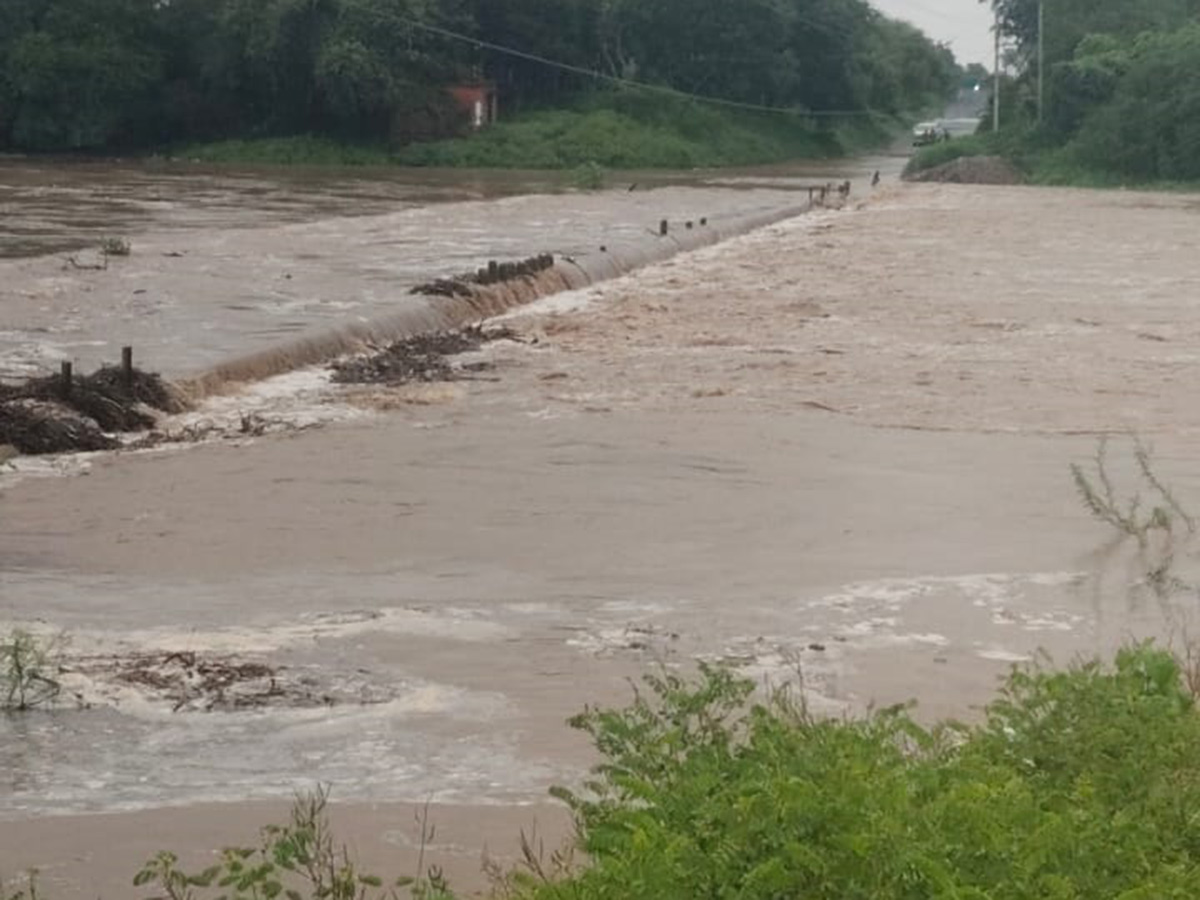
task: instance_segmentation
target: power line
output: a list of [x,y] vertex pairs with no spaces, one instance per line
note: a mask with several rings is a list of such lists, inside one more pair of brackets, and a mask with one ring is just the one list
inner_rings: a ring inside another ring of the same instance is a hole
[[416,29],[518,58],[614,84],[669,96],[722,107],[803,117],[847,117],[851,116],[882,117],[883,114],[870,110],[804,110],[742,102],[688,92],[667,86],[650,84],[628,79],[493,43],[482,39],[436,26],[405,18],[404,22]]

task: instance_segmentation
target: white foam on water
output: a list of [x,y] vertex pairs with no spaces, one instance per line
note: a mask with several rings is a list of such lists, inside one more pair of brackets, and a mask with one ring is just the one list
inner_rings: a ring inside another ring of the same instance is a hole
[[994,661],[1012,663],[1020,663],[1029,661],[1033,658],[1029,655],[1007,650],[1002,648],[994,648],[977,651],[975,655],[983,659]]
[[92,467],[93,462],[105,454],[97,452],[45,455],[37,456],[17,456],[0,464],[0,492],[27,479],[74,476],[87,473]]
[[927,576],[912,578],[894,578],[852,583],[835,592],[805,601],[803,605],[810,609],[835,608],[849,610],[881,604],[894,612],[919,599],[938,593],[956,594],[962,597],[965,603],[977,608],[987,608],[996,611],[1024,596],[1030,587],[1041,588],[1071,587],[1082,583],[1086,575],[1077,571],[1026,574],[996,573],[955,576]]
[[510,627],[466,611],[443,609],[436,612],[409,608],[380,608],[358,614],[326,613],[300,614],[294,623],[281,623],[202,630],[181,631],[168,628],[158,628],[121,632],[123,642],[136,647],[152,648],[166,652],[202,650],[221,653],[267,653],[324,640],[333,640],[372,635],[387,635],[434,638],[468,642],[494,642],[503,640],[516,634]]
[[175,431],[183,428],[213,425],[226,435],[237,435],[241,428],[242,417],[249,415],[268,416],[282,425],[303,428],[370,416],[369,410],[339,401],[344,389],[332,383],[332,375],[328,368],[315,366],[282,374],[260,381],[238,386],[233,392],[208,396],[196,410],[165,418],[162,424],[163,431]]

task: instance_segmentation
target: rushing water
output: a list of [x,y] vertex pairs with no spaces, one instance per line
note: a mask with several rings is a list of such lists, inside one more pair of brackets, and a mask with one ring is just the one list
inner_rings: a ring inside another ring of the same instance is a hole
[[[308,331],[356,318],[371,318],[404,307],[410,287],[424,280],[475,268],[490,259],[512,259],[549,251],[564,256],[632,246],[651,238],[664,217],[677,225],[702,218],[716,221],[795,204],[808,185],[850,179],[861,192],[876,169],[892,177],[902,163],[898,156],[731,171],[614,173],[608,190],[584,193],[571,189],[568,176],[556,173],[359,169],[212,170],[181,164],[0,161],[0,378],[52,370],[65,358],[84,368],[115,359],[122,345],[133,344],[140,363],[173,374],[189,373]],[[132,244],[131,256],[103,259],[95,249],[106,236],[120,236]]]

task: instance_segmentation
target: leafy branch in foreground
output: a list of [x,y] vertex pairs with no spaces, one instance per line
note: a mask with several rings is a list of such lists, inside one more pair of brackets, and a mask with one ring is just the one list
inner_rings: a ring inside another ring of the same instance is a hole
[[[327,813],[328,789],[323,787],[296,798],[288,825],[269,825],[262,830],[262,841],[258,848],[228,848],[221,852],[220,862],[196,874],[183,871],[175,854],[164,850],[147,862],[133,880],[136,887],[153,886],[159,890],[152,900],[200,900],[214,896],[222,900],[269,900],[281,896],[291,900],[394,900],[403,888],[413,900],[453,900],[441,871],[432,867],[415,878],[404,876],[387,885],[381,877],[360,871],[345,847],[336,846]],[[420,821],[422,846],[419,869],[423,869],[425,843],[432,837],[426,813]]]
[[1093,516],[1127,535],[1134,537],[1143,550],[1147,547],[1151,532],[1158,530],[1170,536],[1177,531],[1177,523],[1181,523],[1188,534],[1195,534],[1197,522],[1180,504],[1171,490],[1155,473],[1151,452],[1140,440],[1134,438],[1134,457],[1141,481],[1156,495],[1160,502],[1145,510],[1141,492],[1136,491],[1125,501],[1118,500],[1109,470],[1108,457],[1108,440],[1106,436],[1099,441],[1094,463],[1094,475],[1077,464],[1070,465],[1073,479],[1083,504]]

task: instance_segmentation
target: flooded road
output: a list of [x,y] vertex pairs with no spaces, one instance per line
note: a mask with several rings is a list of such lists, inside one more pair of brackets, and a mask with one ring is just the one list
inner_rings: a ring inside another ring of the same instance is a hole
[[[1093,456],[1098,434],[1136,431],[1154,444],[1159,472],[1188,507],[1200,506],[1200,422],[1190,397],[1200,371],[1200,316],[1190,302],[1195,200],[1177,195],[885,184],[842,211],[807,215],[580,292],[550,298],[505,317],[520,338],[480,350],[488,378],[445,385],[334,389],[310,371],[305,405],[347,413],[327,428],[83,461],[87,477],[23,480],[0,493],[0,629],[15,623],[63,641],[63,708],[0,720],[0,871],[38,864],[55,897],[118,896],[145,852],[172,845],[200,864],[238,828],[270,819],[293,790],[331,781],[356,847],[390,871],[412,862],[411,806],[432,799],[445,861],[461,884],[477,886],[479,852],[525,827],[552,783],[577,784],[593,753],[563,722],[586,702],[619,703],[646,667],[718,660],[772,683],[800,676],[812,708],[834,714],[918,698],[922,717],[972,716],[1010,665],[1046,650],[1058,660],[1110,650],[1135,637],[1197,633],[1195,598],[1164,603],[1146,591],[1144,559],[1081,509],[1067,466]],[[340,289],[364,310],[363,286],[377,282],[382,303],[402,219],[420,256],[419,218],[431,235],[467,234],[466,210],[487,210],[475,249],[563,231],[553,223],[619,219],[633,238],[649,197],[693,210],[719,196],[750,205],[782,193],[779,178],[757,173],[733,190],[712,185],[593,195],[539,194],[361,215],[173,231],[206,251],[214,293],[224,298],[223,267],[239,269],[261,308],[264,294],[246,255],[270,247],[291,267],[322,240],[345,251],[309,261],[303,281]],[[197,660],[270,674],[259,705],[238,707],[238,693],[180,694],[174,674]],[[267,395],[277,410],[296,400],[284,381],[213,401],[230,415]],[[194,366],[246,339],[220,316]],[[1120,495],[1137,489],[1127,443],[1112,449]],[[34,284],[47,257],[10,260],[10,283]],[[173,256],[137,271],[170,287]],[[1198,582],[1190,547],[1179,547],[1179,575]],[[197,304],[207,303],[198,275],[183,279]]]
[[[659,222],[707,219],[714,223],[796,204],[805,185],[850,179],[863,191],[876,169],[894,176],[904,162],[900,156],[717,172],[612,174],[610,190],[582,193],[570,188],[570,174],[404,170],[323,170],[195,171],[188,165],[43,164],[0,160],[0,378],[56,369],[64,358],[85,369],[116,358],[122,345],[131,344],[143,365],[173,376],[192,374],[221,361],[350,319],[375,317],[404,308],[410,287],[430,279],[476,269],[491,259],[518,259],[544,252],[567,256],[639,246],[657,232]],[[105,236],[129,240],[131,256],[103,258],[95,249]]]

